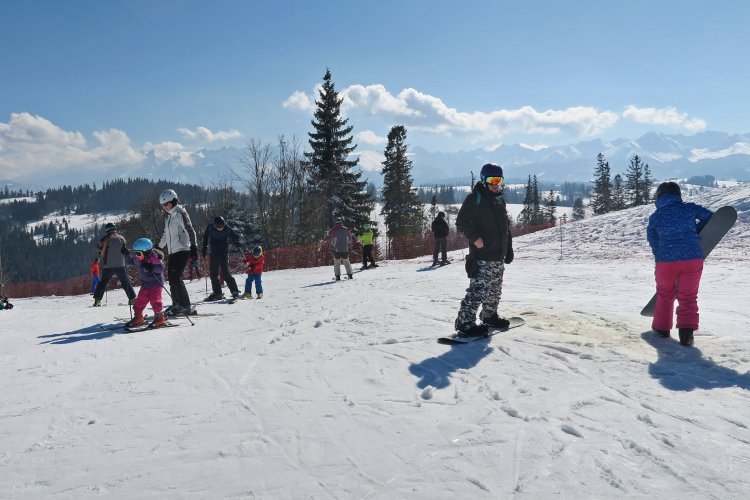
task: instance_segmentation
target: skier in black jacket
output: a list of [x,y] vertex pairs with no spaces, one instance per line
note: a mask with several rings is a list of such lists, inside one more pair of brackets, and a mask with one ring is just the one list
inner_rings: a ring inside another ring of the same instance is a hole
[[442,259],[439,264],[444,265],[448,264],[447,255],[447,238],[449,234],[449,226],[445,219],[445,213],[440,210],[430,226],[434,236],[433,266],[439,265],[438,258],[438,254],[440,251]]
[[229,268],[228,258],[230,238],[236,244],[240,244],[240,239],[232,228],[226,224],[223,217],[216,216],[213,224],[209,224],[205,230],[203,240],[202,255],[205,260],[208,248],[210,243],[211,256],[209,269],[212,288],[212,292],[204,301],[215,301],[224,298],[221,285],[218,275],[220,268],[222,276],[226,282],[233,298],[239,297],[239,290]]
[[[501,166],[489,163],[482,167],[480,175],[481,179],[465,199],[458,214],[456,222],[457,229],[468,238],[470,247],[469,254],[466,259],[466,270],[471,283],[462,302],[455,324],[456,329],[461,335],[474,336],[486,334],[490,327],[507,328],[509,324],[508,320],[498,316],[497,310],[502,290],[504,264],[510,264],[513,259],[512,239],[510,223],[502,193],[503,173]],[[476,324],[476,316],[480,305],[483,307],[480,316],[482,324]]]

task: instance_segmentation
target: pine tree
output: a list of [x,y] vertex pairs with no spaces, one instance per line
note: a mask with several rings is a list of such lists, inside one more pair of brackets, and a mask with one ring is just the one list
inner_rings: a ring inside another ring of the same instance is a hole
[[523,227],[531,227],[533,220],[533,189],[531,176],[529,175],[525,191],[525,196],[523,202],[523,208],[517,218],[519,224]]
[[315,131],[308,133],[311,151],[303,153],[306,158],[305,165],[308,175],[308,182],[304,201],[303,216],[298,227],[300,231],[308,241],[318,240],[324,236],[327,230],[337,218],[341,218],[347,226],[359,233],[369,221],[374,202],[366,190],[366,181],[361,180],[361,172],[353,172],[358,163],[357,157],[350,159],[356,147],[353,143],[352,126],[348,125],[348,119],[342,118],[340,109],[343,98],[339,97],[329,71],[324,74],[324,82],[318,96],[314,118],[311,122]]
[[585,217],[585,210],[582,198],[578,197],[580,198],[576,198],[573,204],[572,216],[572,220],[575,221],[583,220]]
[[610,177],[610,167],[603,154],[599,153],[597,156],[597,165],[594,174],[594,190],[590,205],[594,214],[597,215],[608,213],[612,210],[612,187]]
[[382,163],[383,167],[382,172],[384,178],[383,197],[383,208],[381,212],[385,217],[388,237],[401,236],[415,233],[420,231],[423,221],[422,205],[412,187],[413,181],[411,175],[412,162],[407,158],[406,130],[401,124],[391,128],[387,138],[388,142],[384,152],[385,159]]
[[554,190],[550,190],[547,196],[544,200],[544,204],[543,215],[544,223],[550,223],[554,226],[556,223],[556,208],[557,204],[555,198]]
[[644,205],[650,204],[652,200],[651,196],[651,192],[653,187],[653,178],[648,164],[644,164],[644,176],[642,190],[642,194]]
[[622,210],[628,207],[627,206],[625,192],[621,174],[617,174],[613,179],[612,192],[612,210],[615,211]]
[[[650,186],[646,186],[647,182],[645,177],[647,165],[644,165],[638,155],[634,155],[630,160],[630,164],[626,173],[625,189],[628,202],[628,206],[633,207],[640,206],[648,203],[650,196],[644,197],[644,193],[647,189],[650,193]],[[651,183],[649,170],[649,179],[648,183]]]

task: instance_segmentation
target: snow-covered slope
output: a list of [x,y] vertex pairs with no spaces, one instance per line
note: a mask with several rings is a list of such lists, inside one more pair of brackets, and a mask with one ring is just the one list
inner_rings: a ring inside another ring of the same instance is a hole
[[[89,296],[16,300],[14,310],[0,312],[3,346],[0,352],[0,437],[0,498],[395,498],[620,497],[743,498],[750,489],[748,447],[750,443],[750,338],[747,331],[747,218],[741,219],[726,241],[734,258],[709,258],[701,287],[701,323],[694,348],[682,348],[676,341],[654,338],[639,310],[652,294],[652,265],[642,231],[647,208],[570,224],[563,236],[564,257],[561,261],[557,229],[516,239],[516,259],[506,270],[501,314],[525,316],[528,325],[474,344],[453,347],[436,344],[435,337],[449,333],[467,283],[458,251],[451,266],[427,271],[428,259],[384,263],[379,269],[357,273],[353,281],[332,282],[330,267],[265,273],[265,298],[228,305],[201,305],[200,312],[220,315],[177,320],[182,327],[129,334],[105,329],[128,312],[122,291],[109,292],[107,308],[89,308]],[[731,200],[746,208],[750,195],[738,188],[706,201],[715,207]],[[193,299],[205,297],[204,281],[188,284]]]

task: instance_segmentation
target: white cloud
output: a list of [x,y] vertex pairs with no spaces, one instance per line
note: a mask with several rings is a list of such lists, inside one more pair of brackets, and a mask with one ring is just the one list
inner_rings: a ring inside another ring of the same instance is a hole
[[371,145],[377,145],[384,144],[388,141],[386,137],[379,136],[374,132],[369,130],[365,130],[356,134],[357,140]]
[[282,106],[286,109],[306,111],[312,111],[314,108],[314,100],[307,96],[304,92],[300,91],[295,91],[292,95],[282,102]]
[[[408,88],[394,96],[381,84],[367,86],[351,85],[339,93],[343,99],[342,110],[358,112],[368,116],[377,116],[391,121],[397,121],[412,129],[451,136],[456,135],[466,136],[471,142],[486,141],[496,141],[509,133],[550,134],[566,133],[576,136],[594,136],[613,126],[619,118],[615,112],[600,111],[592,107],[580,106],[557,110],[538,111],[529,105],[516,109],[504,109],[487,112],[478,111],[466,112],[449,107],[439,98]],[[288,109],[312,109],[313,105],[311,98],[297,90],[283,104]]]
[[143,154],[132,147],[131,141],[125,132],[115,129],[104,131],[97,131],[92,134],[96,141],[95,145],[89,145],[81,132],[65,131],[45,118],[24,112],[11,114],[9,123],[0,123],[0,173],[4,179],[13,179],[23,175],[45,174],[62,171],[70,168],[93,170],[106,166],[135,164],[143,160]]
[[640,123],[685,129],[692,132],[698,132],[706,129],[707,124],[704,120],[697,118],[692,118],[688,119],[687,113],[680,113],[675,107],[657,108],[640,108],[630,104],[623,113],[623,117],[634,121]]
[[197,127],[194,131],[186,128],[178,128],[177,131],[181,133],[185,138],[189,140],[206,142],[210,143],[220,141],[226,141],[242,137],[242,135],[239,131],[235,130],[213,132],[209,129],[205,127]]

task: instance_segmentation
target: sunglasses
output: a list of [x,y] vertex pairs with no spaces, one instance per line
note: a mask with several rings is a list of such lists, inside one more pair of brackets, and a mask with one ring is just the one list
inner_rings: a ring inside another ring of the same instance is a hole
[[485,177],[484,182],[491,185],[501,185],[503,182],[503,177],[501,176],[493,176],[489,177]]

